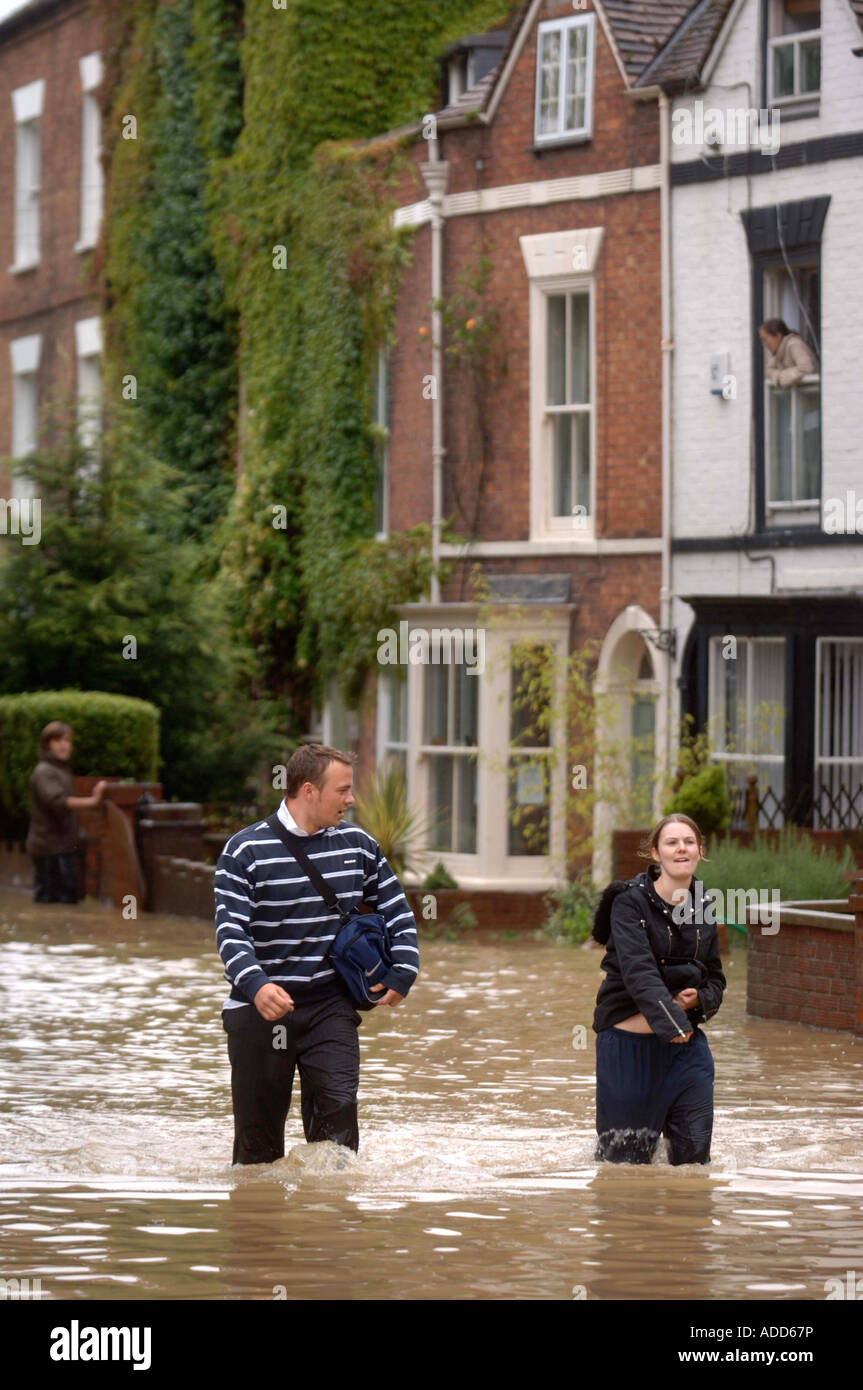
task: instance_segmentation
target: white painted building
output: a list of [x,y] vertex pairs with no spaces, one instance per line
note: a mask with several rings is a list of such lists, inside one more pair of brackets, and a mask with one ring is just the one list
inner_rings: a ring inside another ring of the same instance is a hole
[[[846,0],[702,0],[644,72],[640,86],[660,85],[670,100],[672,359],[672,626],[676,633],[679,710],[715,730],[717,756],[736,765],[738,785],[757,772],[760,795],[769,788],[784,805],[775,817],[840,827],[863,825],[863,255],[863,5]],[[818,369],[790,387],[776,387],[766,380],[767,355],[757,332],[767,318],[780,318],[812,347]],[[750,109],[764,113],[741,140],[741,118]]]

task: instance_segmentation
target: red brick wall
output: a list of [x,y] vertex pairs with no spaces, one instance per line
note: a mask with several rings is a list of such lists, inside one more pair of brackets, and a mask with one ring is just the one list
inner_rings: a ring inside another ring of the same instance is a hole
[[853,1030],[855,1025],[855,999],[856,965],[854,930],[844,931],[782,923],[776,935],[762,935],[759,926],[750,926],[748,938],[747,982],[747,1012],[761,1017],[793,1021],[826,1028]]
[[[447,218],[444,231],[444,297],[453,294],[460,274],[474,266],[482,239],[489,241],[493,266],[486,301],[498,311],[506,353],[506,373],[493,382],[486,405],[491,427],[488,475],[480,506],[477,539],[527,540],[529,536],[529,285],[518,237],[581,227],[604,226],[595,282],[595,348],[598,380],[593,384],[597,422],[597,535],[604,537],[654,537],[660,533],[661,398],[659,193],[648,192]],[[533,148],[536,33],[530,34],[490,127],[476,124],[440,132],[440,155],[450,164],[448,193],[595,173],[654,163],[659,159],[657,107],[629,99],[601,26],[597,24],[593,139],[537,153]],[[397,319],[391,383],[391,527],[397,530],[431,518],[431,401],[422,399],[422,378],[432,371],[430,325],[430,228],[426,224],[414,233],[414,260],[403,281]],[[473,517],[478,485],[475,409],[465,371],[447,359],[443,387],[446,458],[444,511],[463,535]],[[422,200],[427,195],[417,167],[429,155],[426,141],[417,138],[408,155],[412,165],[397,183],[399,205]],[[572,14],[571,4],[544,5],[540,18]]]
[[[534,114],[537,46],[536,25],[528,36],[490,128],[475,123],[463,130],[443,133],[442,156],[451,162],[450,192],[461,192],[480,186],[475,159],[483,158],[482,183],[486,186],[559,178],[656,163],[659,159],[659,139],[656,103],[635,102],[624,96],[624,81],[599,21],[595,22],[595,54],[593,136],[589,142],[534,152]],[[556,17],[570,17],[575,13],[570,0],[561,3],[551,0],[540,9],[537,22]]]
[[[101,23],[98,8],[87,0],[70,0],[47,13],[44,19],[17,26],[10,36],[0,36],[0,456],[11,451],[11,366],[8,342],[37,332],[42,335],[42,359],[39,376],[40,408],[56,392],[72,392],[75,379],[74,321],[98,314],[98,303],[88,278],[90,257],[73,249],[80,233],[80,176],[82,99],[78,59],[102,48]],[[42,157],[39,266],[16,276],[7,272],[14,259],[14,177],[15,135],[11,91],[38,79],[46,81],[41,129]],[[0,464],[0,495],[8,495],[9,481]]]

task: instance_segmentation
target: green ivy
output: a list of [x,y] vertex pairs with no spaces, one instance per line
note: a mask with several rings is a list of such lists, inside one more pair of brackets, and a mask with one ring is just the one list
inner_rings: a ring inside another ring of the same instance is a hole
[[[106,291],[119,321],[112,358],[121,376],[135,375],[138,397],[122,406],[133,414],[137,434],[162,463],[170,466],[189,487],[184,506],[176,509],[173,529],[178,537],[204,537],[226,508],[233,492],[236,399],[236,314],[226,305],[223,284],[213,256],[208,197],[213,161],[229,153],[239,128],[241,88],[236,39],[239,9],[236,3],[157,0],[136,6],[137,20],[125,63],[139,63],[116,93],[110,123],[116,128],[126,113],[136,116],[137,139],[117,139],[112,164],[113,191],[106,264]],[[133,193],[136,199],[132,219],[124,197]],[[124,398],[115,379],[112,393],[115,404]]]
[[[204,536],[209,564],[219,563],[219,599],[240,645],[252,652],[252,688],[265,702],[273,698],[290,732],[300,732],[333,676],[355,700],[375,657],[377,632],[397,602],[420,597],[430,582],[430,539],[426,527],[381,543],[372,540],[376,465],[370,394],[376,351],[390,339],[400,275],[410,253],[410,233],[391,227],[392,182],[405,160],[398,140],[358,143],[419,118],[433,107],[438,81],[437,56],[450,41],[505,21],[516,7],[505,0],[440,0],[434,4],[407,4],[402,0],[284,0],[109,0],[109,217],[103,276],[113,370],[112,397],[119,401],[122,375],[134,372],[140,384],[135,416],[141,440],[191,488],[180,534]],[[131,111],[138,118],[138,141],[119,139],[122,116]]]
[[[430,575],[428,531],[423,529],[385,544],[372,541],[376,467],[370,393],[375,354],[390,338],[400,274],[409,255],[410,233],[391,228],[392,182],[404,157],[396,140],[359,148],[356,142],[420,118],[433,105],[438,75],[436,56],[449,41],[504,20],[510,7],[498,0],[451,0],[437,5],[406,5],[400,0],[372,0],[360,7],[345,0],[298,0],[277,11],[269,0],[251,0],[245,7],[243,128],[233,157],[219,172],[218,257],[241,317],[241,371],[246,407],[240,442],[241,483],[234,501],[224,561],[226,593],[237,623],[257,654],[259,680],[269,691],[288,691],[297,728],[334,677],[354,700],[374,660],[376,631],[391,615],[393,602],[420,598]],[[275,529],[273,508],[288,508]],[[284,246],[284,268],[274,250]]]

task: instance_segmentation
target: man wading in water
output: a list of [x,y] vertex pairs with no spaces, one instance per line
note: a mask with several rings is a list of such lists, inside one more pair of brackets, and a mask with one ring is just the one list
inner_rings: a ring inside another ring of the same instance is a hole
[[[232,1094],[235,1128],[233,1163],[268,1163],[284,1156],[284,1130],[296,1067],[301,1079],[301,1113],[307,1142],[327,1140],[358,1150],[357,1098],[360,1054],[357,1032],[361,1019],[326,954],[340,925],[336,913],[326,905],[295,858],[262,820],[236,833],[224,847],[215,872],[216,941],[232,990],[222,1012],[232,1073]],[[287,833],[304,837],[307,856],[334,891],[344,912],[362,901],[383,916],[391,932],[393,967],[383,978],[380,1004],[399,1005],[417,977],[419,963],[415,922],[403,891],[374,838],[341,818],[352,803],[353,756],[323,745],[307,745],[295,750],[286,767],[286,796],[276,815]]]

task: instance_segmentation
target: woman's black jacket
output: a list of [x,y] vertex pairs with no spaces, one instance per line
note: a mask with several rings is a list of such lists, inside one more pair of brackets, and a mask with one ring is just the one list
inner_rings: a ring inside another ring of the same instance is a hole
[[[687,902],[676,908],[663,902],[656,893],[653,881],[659,867],[653,865],[628,882],[615,882],[603,893],[594,924],[593,937],[608,946],[600,968],[607,974],[598,992],[593,1027],[598,1032],[641,1011],[656,1036],[668,1041],[713,1016],[720,1006],[726,985],[719,954],[714,909],[699,880],[692,879]],[[673,995],[688,986],[698,990],[699,1005],[687,1012],[673,1002]]]

